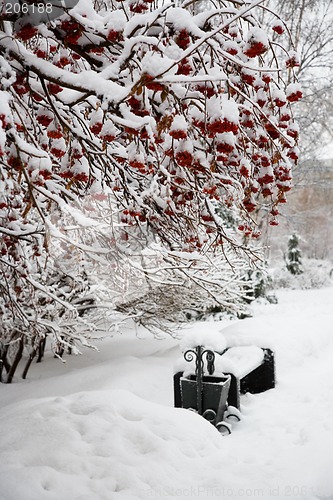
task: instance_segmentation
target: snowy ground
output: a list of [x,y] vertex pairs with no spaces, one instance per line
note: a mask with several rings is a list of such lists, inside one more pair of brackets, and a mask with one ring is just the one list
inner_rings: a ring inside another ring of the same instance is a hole
[[278,292],[278,305],[256,306],[254,318],[232,323],[208,323],[194,326],[211,331],[226,328],[229,335],[265,336],[275,346],[277,367],[277,388],[262,394],[244,396],[242,400],[243,418],[230,436],[222,437],[211,424],[191,411],[173,408],[172,379],[174,363],[180,354],[178,341],[173,339],[155,340],[146,336],[140,340],[131,331],[105,342],[100,353],[89,351],[85,356],[69,358],[64,366],[49,355],[42,364],[33,366],[26,382],[18,380],[12,386],[0,386],[2,406],[0,412],[0,500],[66,500],[231,499],[333,499],[333,288],[317,290]]

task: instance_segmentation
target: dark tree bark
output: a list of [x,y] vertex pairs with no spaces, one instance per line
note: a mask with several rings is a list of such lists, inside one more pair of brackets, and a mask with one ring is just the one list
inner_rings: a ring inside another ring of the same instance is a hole
[[30,353],[29,358],[26,364],[22,374],[22,378],[25,379],[27,375],[27,374],[32,362],[35,357],[37,353],[38,348],[36,348]]
[[19,343],[17,351],[13,362],[11,365],[7,378],[7,383],[11,383],[19,363],[22,357],[24,346],[24,338],[22,335],[19,340]]

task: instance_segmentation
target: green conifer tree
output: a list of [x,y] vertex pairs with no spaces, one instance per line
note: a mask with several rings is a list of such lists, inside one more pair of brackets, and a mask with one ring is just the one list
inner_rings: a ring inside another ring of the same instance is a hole
[[301,251],[299,247],[299,237],[294,233],[289,237],[288,244],[288,251],[286,257],[286,266],[289,272],[294,275],[298,275],[303,273],[301,254]]

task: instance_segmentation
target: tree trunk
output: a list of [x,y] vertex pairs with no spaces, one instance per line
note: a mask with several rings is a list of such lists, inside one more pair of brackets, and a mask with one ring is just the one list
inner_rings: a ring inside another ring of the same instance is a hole
[[33,360],[37,353],[37,349],[39,348],[35,348],[30,354],[29,358],[26,364],[22,374],[22,379],[25,379],[27,375],[29,369]]
[[24,346],[24,340],[23,336],[22,336],[19,341],[19,345],[13,362],[10,368],[7,379],[7,383],[11,383],[16,370],[19,363],[22,357],[23,350]]
[[2,374],[4,368],[8,374],[10,369],[10,365],[8,362],[7,357],[8,345],[3,345],[2,343],[2,347],[0,349],[0,382],[2,382]]
[[45,337],[39,342],[38,351],[37,363],[41,362],[44,355],[46,344],[46,334]]

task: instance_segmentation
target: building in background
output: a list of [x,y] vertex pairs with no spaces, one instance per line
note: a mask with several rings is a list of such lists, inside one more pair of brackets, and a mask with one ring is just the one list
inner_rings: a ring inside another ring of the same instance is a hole
[[300,246],[304,255],[309,258],[333,260],[333,159],[313,161],[303,164],[295,173],[295,185],[293,189],[288,195],[288,202],[283,209],[280,219],[280,226],[273,231],[268,230],[267,240],[269,247],[269,257],[273,260],[281,258],[285,253],[289,236],[293,233],[297,233],[300,238]]

